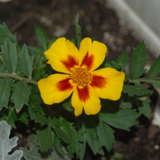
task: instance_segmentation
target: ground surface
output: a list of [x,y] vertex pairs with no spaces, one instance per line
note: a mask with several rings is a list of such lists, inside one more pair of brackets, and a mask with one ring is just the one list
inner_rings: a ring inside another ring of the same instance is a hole
[[[5,22],[13,33],[16,33],[20,45],[23,45],[25,43],[28,45],[39,45],[34,31],[34,26],[38,25],[44,28],[50,38],[55,35],[60,36],[64,36],[70,39],[75,36],[74,31],[73,19],[77,12],[80,14],[80,24],[82,28],[82,37],[96,37],[100,41],[104,42],[108,47],[108,60],[113,60],[125,50],[126,50],[131,54],[132,48],[137,46],[139,42],[132,36],[132,32],[128,30],[125,26],[119,26],[119,20],[113,10],[109,8],[108,4],[103,0],[35,0],[14,0],[8,3],[0,4],[0,23]],[[151,121],[146,118],[142,117],[140,119],[140,124],[135,126],[131,128],[131,132],[128,132],[117,130],[115,135],[116,139],[116,143],[113,148],[112,152],[109,154],[106,153],[107,156],[115,154],[117,152],[123,154],[122,160],[160,160],[160,132],[158,128],[151,125]],[[15,133],[20,139],[19,144],[25,147],[26,140],[21,133],[15,132]],[[89,152],[87,152],[84,160],[93,160],[98,159]],[[154,96],[153,101],[153,105],[152,109],[154,110],[154,102],[156,99]],[[153,111],[151,114],[151,119],[153,116]],[[27,132],[30,132],[29,128]]]

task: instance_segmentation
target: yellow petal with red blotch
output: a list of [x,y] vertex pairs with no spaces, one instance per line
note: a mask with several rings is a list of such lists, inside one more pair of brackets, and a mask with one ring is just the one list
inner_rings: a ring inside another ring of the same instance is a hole
[[102,63],[104,61],[107,50],[107,49],[106,45],[102,43],[97,41],[93,41],[89,38],[84,38],[81,42],[79,51],[80,61],[80,66],[85,66],[91,71],[92,71],[99,67]]
[[120,98],[123,87],[123,83],[125,78],[125,74],[122,72],[120,72],[112,68],[104,68],[92,72],[92,80],[90,84],[90,86],[92,86],[97,93],[100,98],[108,99],[113,100],[118,100]]
[[87,115],[92,115],[96,114],[100,111],[101,107],[100,101],[99,97],[98,97],[96,92],[94,91],[92,87],[88,86],[81,88],[80,88],[77,86],[74,91],[72,97],[71,101],[73,108],[74,106],[75,112],[74,110],[75,116],[78,116],[82,113],[83,107],[85,112]]
[[57,74],[52,74],[54,75],[50,75],[48,78],[42,79],[39,81],[38,82],[38,87],[40,91],[41,96],[45,104],[51,105],[51,104],[55,103],[59,103],[61,102],[70,96],[74,89],[74,83],[73,85],[69,78],[69,75]]
[[45,53],[46,58],[48,59],[48,63],[52,66],[53,69],[59,72],[67,73],[71,73],[71,68],[75,67],[74,66],[79,64],[78,57],[78,50],[74,44],[65,38],[58,38]]

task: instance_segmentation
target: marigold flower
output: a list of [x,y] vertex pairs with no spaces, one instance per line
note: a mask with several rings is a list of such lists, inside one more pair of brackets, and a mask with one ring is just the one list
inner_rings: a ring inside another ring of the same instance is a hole
[[45,104],[51,105],[55,103],[59,103],[66,99],[72,94],[71,103],[74,109],[75,116],[79,116],[82,112],[84,107],[84,110],[87,115],[96,114],[100,111],[101,107],[100,98],[113,100],[117,100],[120,98],[123,86],[123,82],[125,77],[125,74],[116,70],[112,68],[105,68],[94,70],[99,67],[105,59],[105,55],[107,51],[106,45],[97,41],[93,41],[89,38],[84,38],[81,42],[79,51],[74,44],[65,38],[58,38],[52,45],[45,53],[46,58],[49,59],[47,63],[51,65],[53,69],[59,72],[66,73],[64,74],[57,73],[49,76],[48,78],[42,79],[38,82],[38,86],[40,90],[41,96]]

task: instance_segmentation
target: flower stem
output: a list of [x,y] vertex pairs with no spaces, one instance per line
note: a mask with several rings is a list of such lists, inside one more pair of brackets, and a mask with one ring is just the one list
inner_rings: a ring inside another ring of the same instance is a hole
[[78,23],[79,19],[79,15],[78,13],[76,17],[75,15],[74,22],[75,27],[76,39],[77,47],[79,50],[81,39],[81,28],[79,24]]
[[0,73],[0,77],[9,77],[20,80],[24,80],[30,83],[37,85],[37,81],[32,80],[32,79],[19,76],[15,74],[12,74]]

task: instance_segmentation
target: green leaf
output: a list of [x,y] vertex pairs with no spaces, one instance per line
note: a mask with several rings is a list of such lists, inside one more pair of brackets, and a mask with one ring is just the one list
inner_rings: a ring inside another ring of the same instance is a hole
[[114,61],[107,62],[104,64],[104,68],[105,67],[115,68],[117,70],[121,70],[121,65],[119,61],[118,60],[114,60]]
[[160,96],[160,77],[152,79],[150,79],[146,80],[150,83],[151,83],[151,84],[155,89],[155,91],[156,89],[158,93]]
[[13,107],[14,106],[8,106],[10,107],[6,110],[5,114],[4,112],[1,118],[1,119],[6,121],[9,125],[15,129],[16,129],[15,122],[17,120],[16,116],[17,118],[17,115]]
[[7,38],[8,37],[12,43],[17,42],[16,37],[16,35],[13,35],[9,29],[8,28],[6,24],[4,22],[3,25],[1,23],[0,28],[0,45],[3,45],[4,43],[5,38]]
[[100,143],[101,146],[105,146],[106,150],[109,152],[111,151],[113,143],[114,145],[115,143],[115,139],[113,134],[114,132],[115,131],[111,129],[106,123],[102,122],[101,121],[97,128],[97,132]]
[[125,130],[129,131],[129,127],[133,126],[134,125],[139,123],[135,120],[140,116],[140,113],[138,113],[134,110],[129,109],[125,109],[123,110],[119,110],[118,112],[114,113],[100,113],[99,116],[101,121],[103,121],[108,124],[116,128]]
[[18,137],[14,137],[10,139],[9,139],[11,128],[5,121],[0,121],[0,159],[3,160],[20,160],[23,155],[23,152],[19,150],[18,150],[11,154],[10,153],[13,147],[14,148],[17,144]]
[[0,110],[4,107],[8,108],[6,107],[8,107],[8,103],[10,95],[10,88],[11,90],[10,79],[8,78],[0,78]]
[[39,63],[44,64],[40,61],[40,57],[45,55],[42,54],[44,54],[42,49],[40,47],[34,46],[29,46],[28,48],[30,53],[33,58],[34,56],[33,61],[34,66],[35,64],[35,70],[36,68],[38,72],[38,70],[39,66],[38,68],[39,64]]
[[117,61],[121,62],[120,63],[121,69],[123,72],[128,62],[128,58],[129,60],[128,56],[128,52],[126,51],[122,53],[117,59]]
[[141,42],[137,47],[136,49],[133,49],[131,60],[130,68],[131,74],[131,78],[134,79],[138,78],[145,72],[144,67],[146,63],[149,60],[147,59],[146,58],[146,50],[147,52],[144,42]]
[[17,114],[16,114],[19,121],[20,121],[24,123],[28,123],[29,121],[29,116],[27,112],[26,114],[26,112],[22,110],[22,112],[20,112]]
[[46,33],[41,27],[37,26],[35,26],[36,36],[37,34],[38,40],[39,42],[45,51],[48,49],[48,38]]
[[84,158],[85,153],[86,149],[86,141],[82,142],[79,142],[79,156],[80,160],[83,160]]
[[50,149],[51,149],[52,145],[53,147],[54,139],[54,133],[51,129],[51,127],[49,124],[44,130],[36,132],[38,133],[38,137],[41,150],[41,151],[46,152]]
[[55,126],[53,126],[53,128],[56,133],[58,137],[68,144],[69,142],[70,144],[70,139],[69,138],[64,131],[63,131],[57,127]]
[[138,107],[139,112],[148,118],[150,118],[151,109],[150,102],[150,101],[149,97],[142,97],[137,99],[136,103]]
[[62,154],[63,156],[65,154],[64,151],[63,152],[61,145],[62,147],[61,142],[61,141],[55,133],[54,138],[54,144],[58,152]]
[[24,158],[27,160],[71,160],[68,155],[65,155],[65,156],[57,152],[57,151],[54,147],[50,152],[44,153],[45,152],[40,152],[40,147],[39,149],[37,137],[36,135],[31,135],[28,140],[29,146],[29,150],[25,148],[26,149],[23,149],[24,154]]
[[149,95],[150,95],[154,92],[152,91],[147,89],[146,86],[139,84],[135,84],[137,85],[124,85],[123,90],[125,92],[129,94],[133,94],[138,96]]
[[81,28],[79,24],[78,23],[79,19],[79,15],[77,14],[74,18],[75,31],[76,35],[76,44],[78,45],[76,45],[79,50],[81,39]]
[[31,56],[30,56],[26,45],[23,45],[22,49],[19,54],[20,60],[18,64],[21,70],[27,77],[31,78],[32,72],[32,65],[33,61]]
[[103,154],[103,151],[100,149],[102,149],[100,145],[100,143],[97,137],[96,129],[94,128],[87,128],[86,130],[87,132],[86,133],[87,139],[86,137],[87,142],[89,145],[91,149],[95,156],[97,153]]
[[77,155],[79,152],[79,148],[78,144],[79,145],[78,141],[79,139],[78,135],[76,131],[70,123],[64,119],[63,119],[62,123],[63,127],[62,128],[63,130],[69,138],[71,143],[69,143],[67,147],[68,147],[68,151],[72,156],[74,153],[74,151]]
[[74,110],[71,104],[71,100],[69,96],[69,100],[68,98],[62,102],[63,107],[67,110],[71,112]]
[[58,38],[59,37],[56,36],[52,37],[48,45],[48,48],[50,48],[50,47]]
[[127,102],[121,101],[120,107],[123,109],[131,109],[132,107],[132,106],[131,102]]
[[3,53],[2,58],[4,63],[6,67],[10,72],[14,74],[16,70],[17,64],[17,51],[16,47],[17,45],[16,43],[12,43],[7,37],[4,42],[4,45],[1,46],[2,52]]
[[49,120],[43,115],[35,110],[30,106],[29,107],[29,113],[31,118],[35,120],[35,122],[42,124],[40,125],[42,126],[49,123]]
[[15,104],[16,111],[19,112],[22,108],[24,104],[28,105],[29,95],[30,94],[29,91],[28,86],[26,81],[22,80],[23,81],[18,81],[15,85],[15,89],[12,95],[11,99],[13,99],[13,101]]
[[151,78],[155,77],[159,72],[160,74],[160,56],[158,56],[154,61],[151,66],[147,74],[146,78]]

